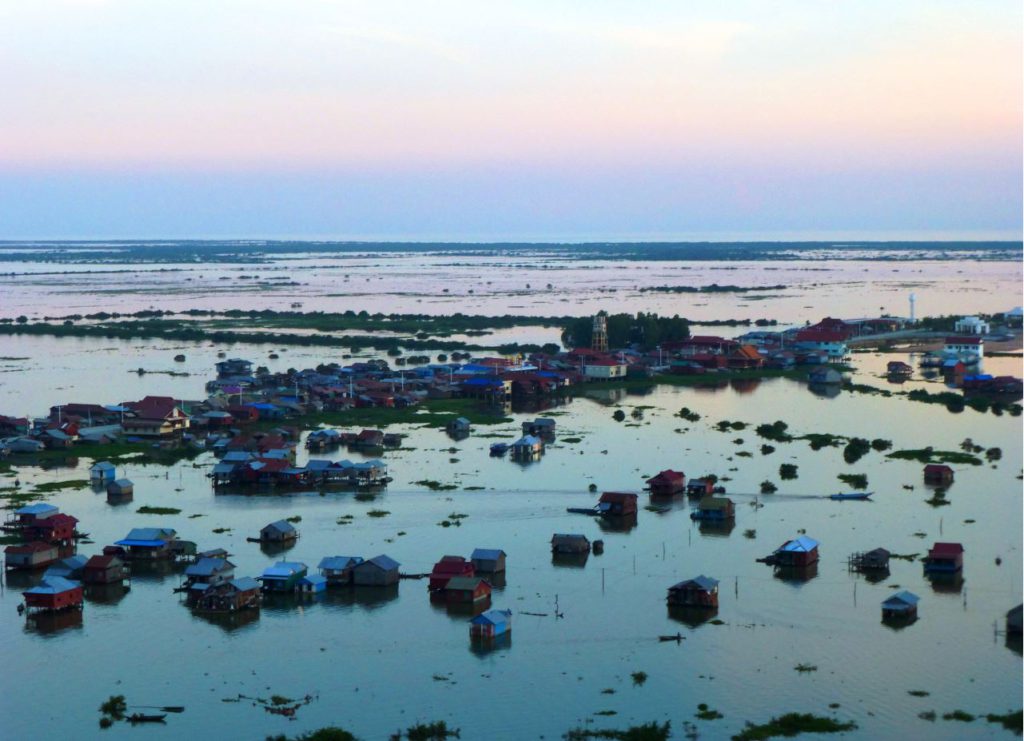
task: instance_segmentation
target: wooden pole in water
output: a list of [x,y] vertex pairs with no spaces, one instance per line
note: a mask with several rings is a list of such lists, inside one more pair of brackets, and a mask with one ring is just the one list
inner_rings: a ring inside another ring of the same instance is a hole
[[665,543],[663,540],[662,547],[662,557],[664,561],[666,557],[666,548]]
[[734,586],[734,590],[735,596],[738,600],[738,576],[736,576],[735,579]]
[[601,577],[602,577],[601,581],[602,587],[602,594],[606,593],[605,592],[605,569],[606,568],[602,567]]
[[857,601],[856,596],[857,598],[857,583],[858,582],[854,581],[853,588],[853,603],[856,608]]

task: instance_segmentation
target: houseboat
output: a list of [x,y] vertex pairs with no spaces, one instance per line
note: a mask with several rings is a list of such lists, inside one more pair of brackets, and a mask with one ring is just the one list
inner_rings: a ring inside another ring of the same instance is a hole
[[385,586],[395,584],[399,581],[400,576],[399,571],[400,563],[383,554],[357,564],[353,570],[353,584],[360,586]]
[[697,479],[691,479],[686,485],[686,493],[688,497],[701,497],[714,493],[714,483],[711,479],[699,478]]
[[632,493],[620,492],[606,492],[602,494],[597,506],[597,513],[602,516],[607,517],[620,517],[633,515],[637,515],[637,495]]
[[777,566],[802,568],[817,563],[819,558],[818,541],[804,535],[786,542],[775,551],[766,561]]
[[37,541],[24,544],[7,546],[4,551],[6,570],[32,570],[45,568],[58,561],[59,557],[59,551],[56,545]]
[[4,530],[19,531],[32,524],[38,519],[43,519],[59,513],[59,509],[53,505],[45,503],[34,503],[19,508],[13,511],[8,517],[4,525]]
[[354,569],[364,559],[354,556],[329,556],[322,559],[318,566],[319,573],[327,580],[328,586],[343,586],[352,584]]
[[927,464],[923,470],[923,475],[925,484],[937,486],[947,486],[953,483],[954,479],[954,472],[952,468],[946,465],[940,464]]
[[476,572],[481,573],[497,573],[504,572],[506,568],[506,554],[503,550],[497,549],[490,549],[476,548],[472,553],[470,559]]
[[128,567],[121,558],[115,555],[93,555],[86,563],[83,569],[82,580],[85,585],[122,584],[129,576]]
[[158,560],[175,558],[178,554],[178,550],[174,546],[177,540],[176,530],[168,528],[133,528],[124,539],[115,542],[115,545],[124,549],[125,555],[132,560]]
[[953,574],[962,570],[964,549],[961,543],[943,542],[936,542],[923,561],[925,574]]
[[282,544],[293,543],[298,537],[298,532],[292,524],[286,520],[280,520],[269,524],[260,530],[259,542],[266,544]]
[[585,535],[579,534],[553,534],[551,541],[552,552],[556,554],[580,554],[589,553],[591,549],[591,544]]
[[266,592],[294,592],[297,588],[301,579],[307,575],[307,567],[305,563],[280,561],[265,569],[259,579],[262,583],[262,589]]
[[90,482],[94,485],[105,485],[116,480],[116,470],[115,465],[107,461],[102,461],[94,464],[90,469]]
[[691,520],[713,523],[724,523],[735,519],[735,506],[731,499],[720,497],[709,496],[701,499],[696,510],[690,514]]
[[647,487],[652,496],[672,496],[684,493],[686,488],[686,480],[683,472],[667,469],[646,480]]
[[668,588],[667,603],[676,606],[718,608],[718,580],[700,574],[700,576],[680,582]]
[[492,590],[491,585],[485,580],[479,577],[471,576],[457,576],[449,579],[443,590],[446,603],[452,604],[472,604],[490,599]]
[[45,577],[38,586],[26,590],[23,594],[25,605],[29,614],[40,612],[53,612],[69,610],[81,610],[83,606],[83,592],[81,584],[59,577]]
[[911,622],[917,618],[919,597],[908,591],[901,591],[892,595],[881,603],[883,621],[898,621]]
[[454,556],[446,555],[433,566],[428,585],[428,590],[433,591],[443,590],[451,579],[455,577],[472,577],[476,574],[473,563],[460,556]]
[[259,609],[262,597],[259,582],[251,577],[242,577],[210,587],[199,596],[193,607],[196,612],[213,613],[229,613],[249,609]]
[[470,620],[470,638],[474,640],[487,640],[510,634],[512,625],[512,610],[488,610]]

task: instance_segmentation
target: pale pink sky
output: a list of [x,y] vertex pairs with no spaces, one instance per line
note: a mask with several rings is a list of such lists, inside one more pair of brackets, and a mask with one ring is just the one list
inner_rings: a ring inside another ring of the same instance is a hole
[[[730,197],[741,230],[751,210],[786,209],[778,194],[789,189],[797,202],[823,197],[819,213],[850,212],[846,185],[877,191],[863,194],[855,223],[836,224],[836,229],[891,230],[899,226],[871,205],[881,192],[904,200],[906,229],[1020,236],[1022,104],[1022,19],[1020,2],[649,2],[520,2],[502,5],[474,2],[397,2],[122,0],[37,0],[0,5],[0,191],[38,193],[59,210],[93,172],[111,188],[108,201],[83,193],[112,218],[134,204],[136,213],[159,213],[159,199],[183,196],[168,182],[207,181],[227,202],[256,195],[244,177],[289,179],[282,207],[318,187],[342,188],[339,199],[376,199],[391,186],[447,211],[454,231],[466,206],[486,209],[486,202],[444,197],[465,174],[475,191],[508,202],[510,177],[529,189],[555,178],[560,219],[531,221],[529,209],[520,212],[524,231],[584,232],[590,206],[579,199],[597,195],[635,214],[637,232],[649,231],[644,218],[680,230],[725,229]],[[684,213],[711,177],[739,184],[717,194],[721,225]],[[661,207],[681,214],[676,223],[641,207],[625,183],[638,181],[678,194]],[[353,213],[319,228],[371,236],[376,228]],[[425,227],[421,215],[394,207],[397,231],[411,236]],[[950,200],[966,189],[973,193],[970,214],[950,224]],[[16,209],[17,237],[34,223],[22,210],[31,206],[23,195]],[[373,183],[366,194],[346,186],[354,176]],[[142,218],[137,233],[148,233],[160,223]],[[770,224],[765,214],[748,228],[764,231]],[[808,231],[828,227],[804,219]],[[280,231],[289,221],[265,225]]]

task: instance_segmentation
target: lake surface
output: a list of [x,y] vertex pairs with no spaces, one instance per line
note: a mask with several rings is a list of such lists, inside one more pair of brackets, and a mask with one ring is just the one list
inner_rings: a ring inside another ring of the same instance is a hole
[[[170,526],[202,548],[226,547],[240,575],[256,575],[278,558],[245,541],[271,520],[300,515],[300,541],[283,556],[315,566],[324,555],[391,555],[407,573],[425,573],[442,556],[490,546],[508,552],[507,584],[494,592],[492,606],[515,611],[511,645],[487,654],[471,651],[466,614],[452,614],[429,601],[425,581],[404,580],[390,592],[333,591],[319,599],[274,599],[249,623],[231,625],[194,617],[174,593],[178,572],[135,575],[131,591],[116,603],[87,603],[79,625],[32,628],[14,610],[28,581],[10,575],[0,596],[0,632],[8,667],[0,683],[5,738],[120,737],[257,739],[337,724],[368,740],[420,722],[444,719],[467,739],[557,738],[573,726],[612,727],[669,719],[677,738],[692,721],[703,738],[720,738],[788,711],[811,712],[857,722],[856,738],[986,738],[1012,735],[993,724],[942,721],[945,712],[1000,713],[1021,707],[1021,652],[1001,635],[1004,612],[1022,601],[1022,419],[844,391],[828,399],[787,378],[717,388],[658,387],[643,395],[612,391],[599,398],[578,397],[554,409],[559,438],[539,461],[523,466],[487,455],[490,442],[516,437],[526,412],[458,441],[414,424],[389,427],[407,435],[402,448],[384,453],[395,481],[373,502],[358,502],[351,493],[214,494],[207,477],[211,454],[170,467],[127,465],[118,470],[137,484],[133,503],[115,508],[90,489],[55,493],[47,499],[77,517],[95,544],[80,547],[88,555],[140,526]],[[283,308],[300,299],[306,309],[387,311],[566,314],[640,309],[710,318],[770,317],[799,324],[825,315],[868,316],[887,304],[898,314],[909,290],[917,292],[919,313],[1001,311],[1020,304],[1020,265],[1009,263],[833,263],[757,266],[717,273],[714,265],[615,264],[513,274],[508,265],[445,266],[436,258],[410,255],[344,266],[352,280],[313,270],[291,294],[174,289],[175,274],[154,277],[164,288],[115,276],[107,284],[131,292],[100,294],[87,287],[2,278],[3,312],[40,315],[148,308]],[[116,402],[150,393],[199,398],[220,348],[207,345],[25,337],[5,342],[0,359],[0,413],[37,414],[66,400]],[[565,512],[597,501],[586,489],[640,491],[645,478],[665,468],[722,477],[737,508],[735,529],[701,532],[684,497],[662,512],[641,510],[635,527],[617,531],[590,517]],[[794,435],[816,432],[892,440],[894,449],[958,450],[963,439],[1003,452],[995,464],[958,465],[946,506],[929,506],[919,463],[890,459],[875,450],[848,466],[839,447],[813,451],[805,440],[779,444],[766,456],[752,427],[781,418]],[[889,577],[875,584],[847,570],[848,555],[882,545],[897,554],[924,554],[935,540],[963,542],[966,552],[962,583],[932,586],[918,561],[893,560]],[[665,607],[666,587],[701,573],[720,580],[719,624],[679,622]],[[793,295],[745,304],[743,296],[677,297],[633,291],[629,286],[681,283],[796,284],[799,270],[809,271]],[[187,706],[163,727],[97,729],[98,705],[113,693],[134,704]],[[821,562],[805,580],[779,578],[756,560],[802,532],[821,542]],[[548,542],[555,532],[577,532],[606,541],[605,553],[576,566],[553,563]],[[899,587],[921,596],[919,621],[898,632],[880,623],[880,603]],[[292,722],[235,699],[239,696],[317,696]],[[848,489],[836,475],[864,472],[875,495],[871,502],[833,502],[826,495]],[[73,468],[19,469],[22,485],[86,478],[87,458]],[[892,389],[879,375],[891,354],[853,356],[855,382]],[[338,358],[315,348],[289,348],[273,371]],[[486,285],[496,288],[458,300],[439,294],[438,286]],[[986,371],[1021,375],[1020,358],[992,358]],[[501,299],[500,291],[526,282],[559,288]],[[376,270],[388,286],[340,298]],[[142,504],[181,508],[179,516],[138,515]],[[185,377],[129,373],[138,366],[189,372]],[[725,714],[720,721],[694,719],[699,702]],[[235,345],[231,353],[262,359],[268,348]],[[780,481],[780,463],[798,464],[798,479]],[[436,493],[415,482],[428,479],[459,487]],[[719,432],[719,420],[746,421],[748,429]],[[941,384],[915,375],[909,386],[939,390]],[[684,406],[702,416],[692,424],[675,415]],[[757,494],[764,479],[779,485],[776,495]],[[233,266],[201,266],[206,280]],[[467,515],[456,528],[438,525],[453,514]],[[656,640],[680,631],[681,645]],[[638,670],[649,676],[642,686],[630,678]],[[933,723],[917,716],[930,709],[939,715]],[[185,364],[169,362],[177,351],[189,356]]]

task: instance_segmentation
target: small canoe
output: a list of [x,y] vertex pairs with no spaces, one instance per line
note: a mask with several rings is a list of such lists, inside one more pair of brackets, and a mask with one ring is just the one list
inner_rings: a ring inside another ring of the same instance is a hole
[[601,513],[594,507],[589,508],[567,508],[566,512],[575,514],[596,515]]
[[128,717],[128,721],[133,724],[138,723],[161,723],[165,722],[166,714],[142,714],[136,713]]
[[830,495],[829,498],[833,500],[864,500],[868,499],[872,496],[873,492],[852,492],[850,493],[838,493]]

